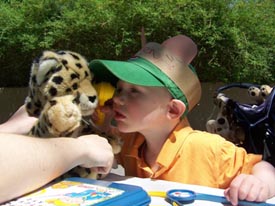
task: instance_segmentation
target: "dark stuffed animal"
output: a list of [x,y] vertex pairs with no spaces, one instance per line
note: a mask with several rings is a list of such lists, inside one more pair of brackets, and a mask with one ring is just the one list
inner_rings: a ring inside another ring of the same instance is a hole
[[224,94],[220,93],[215,97],[214,103],[218,108],[218,113],[216,119],[212,119],[207,121],[206,126],[206,130],[211,133],[218,134],[225,138],[226,139],[236,144],[236,145],[240,144],[244,141],[245,135],[245,134],[242,128],[238,126],[234,120],[231,109],[228,105],[229,103],[230,105],[230,99],[225,96]]
[[[206,130],[211,133],[218,134],[237,145],[242,145],[245,139],[245,134],[244,130],[238,123],[233,114],[232,100],[227,97],[222,93],[220,93],[215,96],[214,103],[218,109],[218,113],[216,119],[211,119],[207,121],[206,126]],[[255,101],[255,105],[252,107],[256,107],[262,103],[263,103],[270,93],[273,88],[268,85],[263,85],[259,88],[255,86],[248,87],[248,94],[251,99]]]

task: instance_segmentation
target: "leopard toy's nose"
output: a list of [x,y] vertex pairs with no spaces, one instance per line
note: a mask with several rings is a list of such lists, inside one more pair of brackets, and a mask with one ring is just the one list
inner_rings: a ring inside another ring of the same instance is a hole
[[93,103],[96,101],[97,97],[98,96],[94,95],[92,96],[88,96],[89,101]]

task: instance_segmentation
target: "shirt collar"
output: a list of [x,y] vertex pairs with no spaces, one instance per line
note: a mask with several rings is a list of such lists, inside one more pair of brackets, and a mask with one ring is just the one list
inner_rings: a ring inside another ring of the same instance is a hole
[[166,168],[169,168],[172,163],[173,161],[174,163],[175,158],[187,137],[187,134],[194,130],[189,126],[188,122],[184,119],[177,125],[165,142],[157,158],[157,162],[160,166],[161,165]]
[[[160,167],[160,168],[159,172],[158,170],[155,175],[159,176],[160,175],[168,169],[170,168],[170,166],[174,161],[178,152],[182,146],[184,141],[187,137],[187,134],[194,130],[189,126],[189,122],[186,118],[179,122],[179,123],[172,132],[167,139],[164,144],[157,158],[157,162]],[[129,147],[130,152],[125,156],[136,159],[136,161],[140,162],[141,160],[141,156],[140,152],[142,152],[142,146],[145,142],[145,140],[144,136],[138,133],[134,133],[136,134],[129,138],[133,138],[133,143],[131,147],[130,149]]]

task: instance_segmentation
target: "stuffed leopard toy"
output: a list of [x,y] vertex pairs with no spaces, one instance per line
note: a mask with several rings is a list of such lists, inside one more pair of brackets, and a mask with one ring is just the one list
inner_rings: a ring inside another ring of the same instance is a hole
[[[121,143],[119,138],[114,136],[109,136],[102,134],[95,124],[89,119],[96,109],[98,104],[98,95],[96,90],[92,83],[93,76],[88,67],[88,64],[84,57],[77,53],[70,51],[44,51],[40,57],[33,61],[31,71],[31,75],[29,83],[29,92],[25,102],[26,109],[29,115],[39,118],[29,133],[30,136],[45,138],[50,137],[77,137],[84,134],[98,134],[107,138],[113,149],[114,154],[120,153]],[[96,178],[96,174],[91,173],[89,169],[78,167],[67,173],[64,177],[76,176],[91,178]]]

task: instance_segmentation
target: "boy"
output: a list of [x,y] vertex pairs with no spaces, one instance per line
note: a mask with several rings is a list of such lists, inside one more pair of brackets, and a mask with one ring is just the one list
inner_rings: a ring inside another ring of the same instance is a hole
[[[263,201],[275,195],[275,172],[273,166],[261,160],[261,155],[247,154],[243,148],[239,148],[217,135],[195,130],[188,126],[185,116],[199,101],[201,94],[200,82],[195,72],[190,69],[182,56],[180,48],[186,45],[181,34],[166,41],[162,45],[155,43],[149,43],[138,52],[135,57],[127,61],[93,60],[90,64],[91,70],[99,80],[108,81],[117,84],[116,92],[113,98],[113,111],[118,130],[125,135],[123,148],[118,159],[119,163],[125,168],[126,175],[168,180],[191,184],[196,184],[225,189],[225,196],[233,205],[237,205],[239,199],[253,201]],[[188,38],[190,43],[192,39]]]

